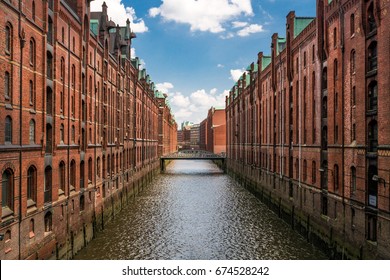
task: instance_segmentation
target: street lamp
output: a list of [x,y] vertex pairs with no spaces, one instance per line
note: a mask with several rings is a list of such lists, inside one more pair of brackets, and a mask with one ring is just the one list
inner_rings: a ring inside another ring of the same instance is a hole
[[385,179],[382,178],[375,174],[374,176],[373,174],[372,180],[376,182],[383,182],[384,186],[384,188],[386,187],[386,183]]

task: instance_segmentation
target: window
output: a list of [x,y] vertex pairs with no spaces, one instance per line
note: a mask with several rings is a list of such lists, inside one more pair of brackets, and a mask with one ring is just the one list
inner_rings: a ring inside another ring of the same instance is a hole
[[52,45],[53,43],[54,34],[53,33],[53,22],[50,16],[48,18],[48,29],[47,38],[47,42]]
[[351,36],[355,34],[355,18],[354,14],[351,14],[350,19],[350,30]]
[[60,126],[60,143],[63,144],[64,142],[64,126],[62,123]]
[[37,191],[36,193],[37,187],[37,172],[35,167],[34,166],[30,166],[27,172],[27,199],[31,201],[28,201],[26,206],[31,206],[31,203],[32,201],[35,206],[35,202],[37,201]]
[[335,165],[334,166],[334,187],[335,191],[338,191],[339,187],[339,168],[337,164]]
[[304,53],[304,67],[306,67],[307,62],[306,51]]
[[93,168],[92,164],[93,166],[92,162],[92,158],[89,158],[88,163],[88,179],[91,183],[92,181],[92,172]]
[[76,185],[76,164],[74,160],[71,161],[70,170],[70,182],[71,188],[73,188],[74,189]]
[[5,98],[6,100],[10,100],[12,96],[12,95],[11,78],[10,73],[6,71],[5,73],[4,80],[4,92]]
[[65,34],[64,27],[62,27],[61,34],[61,40],[63,44],[65,41]]
[[52,168],[49,166],[45,168],[44,185],[44,203],[50,203],[52,200]]
[[352,88],[352,105],[355,106],[356,104],[356,88],[354,85]]
[[74,145],[75,142],[75,129],[74,125],[72,125],[71,132],[71,140]]
[[64,111],[64,94],[62,90],[60,93],[60,113],[63,113]]
[[59,166],[59,191],[63,193],[65,192],[66,177],[65,176],[66,172],[65,168],[65,164],[62,160]]
[[9,210],[13,211],[13,200],[14,174],[12,170],[11,169],[7,169],[3,172],[2,177],[2,198],[3,216],[8,212],[4,211],[4,208],[8,208]]
[[335,106],[334,104],[335,108],[335,112],[339,111],[338,110],[338,94],[336,91],[335,96],[335,101],[334,99]]
[[29,100],[30,106],[33,106],[34,104],[34,99],[35,101],[34,94],[34,85],[32,80],[30,80],[29,87]]
[[47,124],[46,127],[46,154],[51,154],[52,152],[52,147],[53,143],[52,138],[52,126],[49,124]]
[[75,66],[76,65],[72,64],[72,68],[71,72],[72,76],[72,88],[76,87],[75,86],[75,81],[76,75],[75,70]]
[[355,141],[356,139],[356,125],[357,124],[353,123],[352,128],[352,141]]
[[303,180],[306,181],[307,179],[307,162],[308,161],[304,160],[303,165]]
[[84,175],[85,171],[85,166],[84,161],[81,161],[80,164],[80,188],[83,189],[85,185],[84,183],[85,181]]
[[36,143],[35,142],[35,122],[34,120],[30,120],[29,127],[29,140],[30,144]]
[[314,161],[312,161],[312,182],[313,184],[316,183],[316,162]]
[[35,1],[32,1],[32,18],[34,22],[35,20]]
[[100,157],[98,157],[97,160],[97,165],[96,170],[98,178],[99,176],[100,178],[101,174],[100,168],[101,169],[100,163],[101,165],[100,161]]
[[35,43],[33,39],[30,40],[29,55],[29,61],[31,66],[35,66]]
[[368,126],[368,152],[372,152],[373,153],[377,152],[378,140],[378,126],[376,121],[374,120],[370,122]]
[[53,58],[51,53],[49,52],[47,52],[47,67],[46,71],[47,70],[46,74],[48,79],[53,80]]
[[337,46],[337,28],[334,28],[333,36],[333,40],[334,48],[338,47]]
[[371,110],[377,110],[377,106],[378,104],[377,100],[378,94],[377,82],[375,81],[373,81],[369,84],[368,89],[368,109]]
[[65,61],[63,57],[61,57],[60,68],[60,77],[61,81],[64,81],[65,75]]
[[334,61],[334,80],[336,81],[338,78],[338,62],[336,58]]
[[45,232],[51,232],[52,230],[52,214],[51,212],[47,212],[44,217],[44,220]]
[[374,14],[374,10],[373,3],[371,3],[367,11],[367,21],[368,31],[369,33],[375,31],[376,29],[376,24]]
[[352,50],[351,53],[350,62],[351,74],[355,74],[356,68],[356,54],[355,50]]
[[84,195],[81,195],[80,198],[80,202],[79,200],[80,204],[80,211],[83,211],[85,208],[85,200]]
[[356,191],[356,169],[353,165],[351,168],[351,192],[353,195]]
[[368,71],[376,70],[377,68],[377,42],[375,41],[373,42],[372,42],[368,48]]
[[12,121],[11,117],[7,116],[5,120],[5,143],[7,143],[11,144],[12,142]]
[[5,28],[5,52],[7,55],[11,55],[12,53],[12,45],[13,37],[12,30],[12,26],[8,23]]
[[322,89],[325,90],[327,89],[327,69],[326,66],[323,70],[322,79]]

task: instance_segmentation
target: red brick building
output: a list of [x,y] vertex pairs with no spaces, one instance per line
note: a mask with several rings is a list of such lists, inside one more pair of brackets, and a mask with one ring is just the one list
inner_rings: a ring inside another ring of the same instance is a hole
[[[103,4],[101,12],[90,12],[89,1],[63,0],[33,1],[19,0],[0,0],[0,81],[0,168],[2,176],[1,195],[2,201],[0,231],[4,238],[0,243],[0,259],[70,259],[79,249],[87,244],[98,230],[119,211],[129,196],[137,192],[158,168],[158,132],[159,122],[170,123],[172,119],[159,118],[159,104],[151,81],[145,70],[140,70],[138,58],[130,58],[131,39],[136,36],[131,32],[129,20],[126,26],[120,27],[108,19],[107,6]],[[170,139],[175,139],[173,122],[172,127]],[[163,142],[165,146],[172,144]]]
[[158,136],[159,140],[158,155],[160,157],[177,151],[177,124],[172,114],[167,102],[167,95],[163,94],[160,92],[156,91],[156,98],[158,99],[159,109],[159,118],[158,125],[159,123],[158,131],[159,135]]
[[211,107],[208,112],[207,118],[200,124],[206,127],[206,131],[202,131],[201,139],[206,142],[201,142],[200,146],[205,146],[207,151],[217,154],[226,153],[226,118],[225,109]]
[[229,172],[240,178],[244,178],[252,189],[275,209],[311,241],[324,247],[335,257],[368,258],[390,258],[390,148],[390,99],[389,95],[390,81],[390,29],[389,2],[372,0],[358,1],[348,0],[318,1],[316,18],[298,17],[292,11],[287,16],[286,35],[272,35],[270,56],[259,53],[257,63],[251,65],[232,89],[226,101],[227,127],[227,151]]

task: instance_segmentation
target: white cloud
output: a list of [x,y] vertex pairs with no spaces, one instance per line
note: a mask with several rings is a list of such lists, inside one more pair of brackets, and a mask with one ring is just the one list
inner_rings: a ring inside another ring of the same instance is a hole
[[226,67],[222,64],[217,64],[217,68],[223,68]]
[[225,31],[224,24],[242,15],[247,16],[253,16],[253,11],[251,3],[251,0],[196,0],[198,1],[190,0],[164,0],[162,4],[158,7],[154,7],[149,10],[149,16],[154,17],[160,16],[165,20],[185,24],[189,24],[191,31],[206,31],[214,33],[219,33]]
[[234,69],[230,70],[231,77],[229,78],[236,82],[237,81],[239,80],[242,75],[245,71],[244,69]]
[[177,123],[180,124],[185,121],[191,121],[195,123],[199,123],[207,117],[208,111],[212,106],[217,107],[225,107],[225,97],[228,95],[229,91],[218,92],[218,91],[215,87],[209,91],[202,89],[195,91],[188,95],[185,95],[180,92],[168,92],[175,87],[170,83],[166,82],[156,85],[157,88],[168,94],[168,98],[172,113],[175,117]]
[[247,22],[235,21],[232,22],[232,27],[235,28],[241,28],[247,26],[248,24]]
[[[122,0],[111,0],[106,2],[108,9],[108,14],[109,18],[113,20],[117,24],[121,26],[125,26],[127,19],[129,19],[131,28],[133,32],[140,33],[147,32],[148,28],[142,18],[138,19],[135,12],[134,8],[130,7],[125,7],[125,6]],[[96,0],[91,2],[91,11],[101,11],[104,0]]]
[[220,38],[223,39],[230,39],[234,37],[234,34],[230,32],[225,35],[221,35]]
[[256,24],[252,24],[250,25],[245,27],[237,32],[237,36],[238,35],[242,37],[249,36],[251,34],[255,33],[264,32],[263,26],[261,25]]
[[174,88],[173,84],[168,82],[163,82],[165,83],[160,83],[156,84],[156,89],[162,92],[163,93],[168,93],[170,89],[173,89]]

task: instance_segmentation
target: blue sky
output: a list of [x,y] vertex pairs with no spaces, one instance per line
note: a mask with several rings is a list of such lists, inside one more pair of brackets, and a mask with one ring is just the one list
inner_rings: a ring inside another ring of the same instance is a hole
[[[168,94],[171,107],[176,119],[179,124],[186,120],[198,123],[207,117],[207,111],[211,106],[224,107],[225,96],[235,83],[246,67],[257,60],[257,52],[262,51],[266,54],[270,54],[270,42],[272,34],[276,32],[283,38],[285,34],[286,16],[290,10],[295,10],[297,16],[315,16],[315,0],[302,0],[296,1],[278,0],[123,0],[106,0],[109,17],[120,25],[124,25],[127,18],[132,22],[131,27],[138,37],[133,40],[133,55],[139,57],[143,62],[147,72],[160,90]],[[91,1],[91,11],[101,10],[102,0]]]

